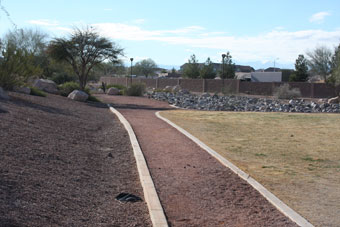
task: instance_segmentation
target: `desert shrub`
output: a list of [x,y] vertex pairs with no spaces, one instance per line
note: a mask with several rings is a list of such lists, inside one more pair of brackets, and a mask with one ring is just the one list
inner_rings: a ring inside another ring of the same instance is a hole
[[65,73],[61,72],[62,73],[56,73],[52,76],[51,80],[55,82],[55,83],[61,85],[59,84],[63,84],[67,82],[75,81],[75,78]]
[[137,84],[133,84],[128,88],[126,89],[124,95],[131,96],[143,96],[145,92],[146,88],[145,84],[143,83],[135,83]]
[[[80,86],[77,82],[71,81],[72,82],[67,82],[58,86],[59,91],[60,89],[60,94],[63,96],[67,97],[72,91],[76,90],[80,90]],[[85,88],[85,89],[84,93],[85,91],[88,94],[90,94],[90,92],[89,88]]]
[[87,100],[87,101],[96,102],[102,102],[94,96],[90,95],[89,96]]
[[301,93],[299,89],[297,88],[290,88],[289,84],[284,84],[279,87],[275,89],[274,93],[274,97],[275,96],[280,99],[289,99],[301,97]]
[[34,55],[22,49],[18,48],[14,44],[8,43],[2,47],[0,42],[0,56],[1,54],[0,63],[0,86],[7,90],[12,90],[14,86],[20,85],[26,82],[30,78],[34,75],[41,75],[42,69],[38,66],[34,66]]
[[117,84],[108,84],[106,87],[106,89],[108,89],[112,87],[117,88],[119,90],[124,90],[127,88],[123,85]]
[[119,94],[117,95],[122,95],[126,93],[126,89],[128,89],[124,86],[119,84],[110,84],[106,86],[106,92],[109,88],[113,87],[118,89],[119,90]]
[[30,87],[31,90],[30,95],[38,96],[42,97],[46,97],[46,93],[39,89],[34,87]]
[[80,90],[80,87],[78,83],[71,81],[72,82],[67,82],[62,84],[58,86],[61,95],[66,97],[67,96],[74,90]]

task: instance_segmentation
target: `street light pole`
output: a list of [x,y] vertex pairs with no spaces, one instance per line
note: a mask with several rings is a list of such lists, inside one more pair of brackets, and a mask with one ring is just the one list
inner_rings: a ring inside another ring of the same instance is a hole
[[[226,56],[226,54],[222,54],[222,77],[224,77],[224,60]],[[220,78],[223,79],[225,78]]]
[[133,58],[130,58],[131,64],[131,68],[130,81],[130,87],[132,84],[132,68]]

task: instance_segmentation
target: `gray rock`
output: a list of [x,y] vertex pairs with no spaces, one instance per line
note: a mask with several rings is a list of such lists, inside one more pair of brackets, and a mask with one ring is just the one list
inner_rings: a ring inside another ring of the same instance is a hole
[[166,101],[179,107],[188,109],[209,110],[236,111],[250,111],[273,112],[297,112],[312,113],[322,112],[339,113],[340,111],[339,104],[329,104],[326,102],[319,104],[301,99],[290,100],[288,104],[281,100],[276,100],[256,98],[252,98],[237,96],[209,96],[205,94],[201,95],[193,95],[189,93],[181,92],[175,93],[155,92],[149,95],[150,97],[161,101]]
[[211,97],[209,93],[204,93],[200,96],[203,98],[207,98]]
[[88,94],[82,91],[78,90],[75,90],[71,92],[68,96],[68,98],[73,99],[71,100],[79,101],[83,102],[87,100],[89,96],[88,95]]
[[172,88],[172,92],[176,92],[175,93],[180,91],[181,89],[182,88],[178,85],[177,85]]
[[185,89],[181,89],[179,92],[179,93],[184,94],[190,94],[190,92],[189,91]]
[[57,86],[55,82],[47,79],[38,79],[34,81],[33,86],[34,87],[39,89],[48,93],[57,94],[59,93]]
[[8,95],[3,89],[4,88],[0,87],[0,99],[9,100],[10,99]]
[[118,95],[119,94],[119,90],[116,88],[112,87],[108,89],[107,92],[108,95]]
[[12,89],[16,92],[26,94],[30,94],[31,93],[31,89],[28,87],[23,87],[25,86],[19,87],[16,86]]

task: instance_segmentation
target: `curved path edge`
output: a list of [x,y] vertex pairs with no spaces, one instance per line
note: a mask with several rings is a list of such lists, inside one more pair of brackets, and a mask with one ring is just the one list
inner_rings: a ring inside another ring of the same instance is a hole
[[108,104],[110,111],[116,115],[127,131],[130,139],[136,161],[139,175],[144,194],[144,198],[147,204],[151,220],[154,227],[169,227],[162,207],[151,176],[146,162],[136,136],[130,124],[121,113],[114,108]]
[[186,136],[215,158],[222,164],[230,169],[239,176],[247,182],[254,188],[259,192],[272,204],[280,211],[294,222],[300,226],[307,227],[313,227],[313,225],[300,215],[288,206],[273,194],[262,185],[254,179],[248,174],[243,171],[236,166],[225,158],[212,149],[197,138],[182,128],[171,121],[165,118],[160,115],[160,111],[155,113],[156,116],[170,125]]

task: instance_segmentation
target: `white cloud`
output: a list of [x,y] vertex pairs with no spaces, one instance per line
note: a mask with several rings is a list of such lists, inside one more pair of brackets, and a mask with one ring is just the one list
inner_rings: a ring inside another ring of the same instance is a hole
[[133,20],[132,23],[137,24],[144,24],[146,21],[146,19],[135,19],[137,20]]
[[230,51],[234,59],[240,61],[271,61],[272,59],[279,58],[281,63],[293,63],[299,54],[304,54],[306,50],[315,48],[317,46],[324,45],[332,48],[340,43],[340,29],[332,31],[316,30],[304,30],[291,32],[289,31],[275,29],[269,32],[253,36],[233,36],[218,32],[206,36],[205,29],[198,26],[194,26],[172,30],[146,30],[141,27],[118,23],[104,23],[91,25],[96,27],[101,34],[107,37],[118,40],[143,41],[156,41],[168,44],[184,46],[183,50],[190,50],[193,48],[199,48],[214,49],[225,52]]
[[313,23],[319,23],[317,24],[323,23],[326,16],[330,16],[331,14],[328,12],[319,12],[314,14],[310,17],[309,21]]
[[46,26],[58,26],[59,24],[59,22],[55,20],[39,19],[41,20],[32,20],[28,21],[28,23],[37,25]]

